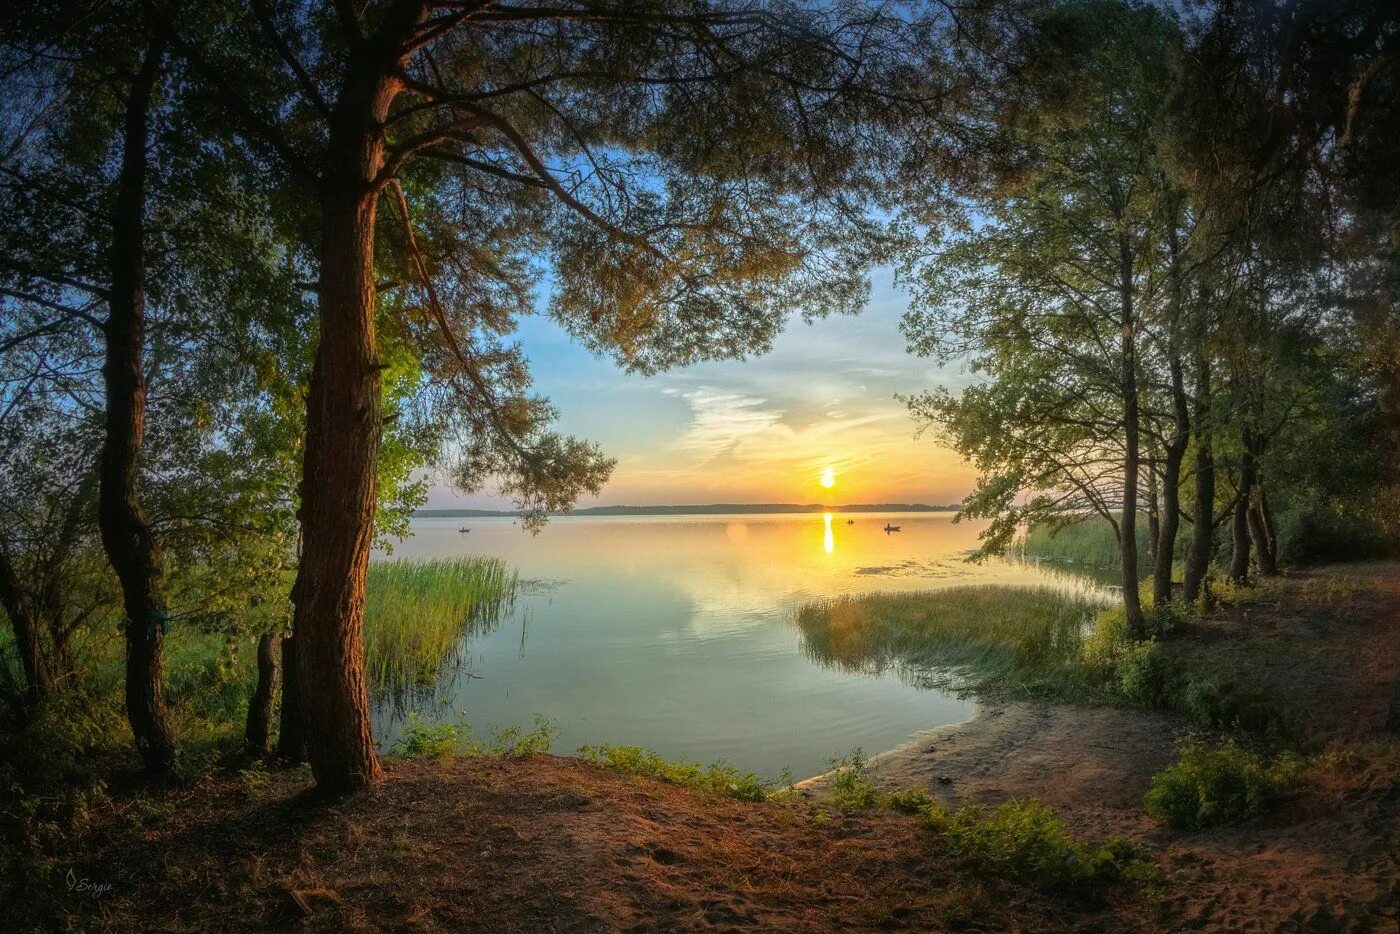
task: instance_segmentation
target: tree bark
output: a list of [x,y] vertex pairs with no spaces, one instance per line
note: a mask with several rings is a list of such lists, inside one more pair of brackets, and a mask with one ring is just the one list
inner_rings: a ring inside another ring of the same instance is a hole
[[304,763],[307,757],[299,675],[296,660],[296,640],[291,634],[280,638],[282,683],[282,693],[280,709],[279,730],[276,757],[290,764]]
[[1125,242],[1121,248],[1121,386],[1124,411],[1125,449],[1123,472],[1123,497],[1120,538],[1124,606],[1128,631],[1135,639],[1146,637],[1146,624],[1138,590],[1138,556],[1136,535],[1140,462],[1139,441],[1139,404],[1136,368],[1136,340],[1132,285],[1132,252]]
[[0,603],[10,621],[24,679],[22,689],[22,705],[28,713],[52,692],[52,682],[50,667],[43,651],[38,620],[25,604],[11,558],[6,551],[0,549]]
[[1215,468],[1209,419],[1211,384],[1210,361],[1203,351],[1198,358],[1194,435],[1195,445],[1194,464],[1195,482],[1194,487],[1195,501],[1192,513],[1192,529],[1184,574],[1184,596],[1187,602],[1194,604],[1201,595],[1210,563],[1214,540]]
[[1266,521],[1262,502],[1263,488],[1256,476],[1255,493],[1249,506],[1247,520],[1249,535],[1253,545],[1255,557],[1255,564],[1260,575],[1264,577],[1274,577],[1278,574],[1273,544]]
[[1180,357],[1173,357],[1170,362],[1174,419],[1173,434],[1165,446],[1164,472],[1162,488],[1162,500],[1155,553],[1153,591],[1155,607],[1163,608],[1171,601],[1171,584],[1173,573],[1175,545],[1180,523],[1180,495],[1181,469],[1190,436],[1190,423],[1188,403],[1184,385],[1184,369]]
[[270,753],[271,728],[280,673],[278,644],[281,638],[273,634],[264,634],[259,637],[257,647],[257,659],[258,679],[254,693],[250,699],[245,728],[245,749],[252,754],[265,757]]
[[142,361],[145,326],[145,277],[144,224],[150,103],[163,56],[163,44],[158,39],[151,44],[127,96],[122,158],[112,221],[111,282],[103,373],[106,392],[106,424],[100,465],[99,520],[104,548],[121,586],[126,620],[126,709],[137,749],[148,771],[167,771],[175,759],[176,748],[164,691],[163,652],[167,607],[163,586],[163,556],[144,514],[138,483],[139,457],[144,435],[146,392]]
[[1230,579],[1238,584],[1247,582],[1250,563],[1251,543],[1248,525],[1248,516],[1253,493],[1255,470],[1251,433],[1246,428],[1243,437],[1243,452],[1240,473],[1240,485],[1232,516],[1232,552],[1229,573]]
[[362,636],[365,582],[372,536],[381,430],[381,383],[375,331],[374,236],[380,171],[385,165],[384,123],[393,100],[403,88],[399,79],[407,34],[426,14],[424,3],[401,0],[390,8],[375,35],[357,47],[333,110],[322,179],[319,314],[320,334],[310,387],[303,467],[303,553],[294,590],[296,657],[309,758],[318,788],[329,794],[347,793],[376,781],[381,774],[371,733]]

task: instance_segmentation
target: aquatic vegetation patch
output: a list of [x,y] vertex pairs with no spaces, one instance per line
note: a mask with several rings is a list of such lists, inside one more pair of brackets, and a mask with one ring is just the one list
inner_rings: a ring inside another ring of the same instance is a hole
[[1091,596],[1053,589],[974,585],[922,592],[841,597],[799,606],[794,615],[805,655],[820,663],[846,671],[875,674],[893,671],[908,680],[926,684],[929,670],[945,670],[966,686],[979,689],[1014,689],[1030,695],[1104,695],[1108,675],[1082,663],[1082,646],[1091,616],[1102,605]]
[[394,694],[433,683],[445,663],[454,658],[465,636],[492,630],[508,612],[519,587],[518,577],[500,558],[473,556],[457,558],[426,560],[390,560],[371,562],[366,594],[365,633],[366,664],[371,684],[380,694]]

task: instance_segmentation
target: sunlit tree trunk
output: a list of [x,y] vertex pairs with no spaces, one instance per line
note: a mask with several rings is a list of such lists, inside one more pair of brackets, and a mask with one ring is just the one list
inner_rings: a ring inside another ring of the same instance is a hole
[[111,280],[103,373],[106,392],[106,425],[100,465],[99,520],[104,548],[121,586],[126,620],[126,708],[137,749],[148,771],[166,771],[173,764],[176,750],[163,684],[163,645],[167,611],[162,554],[145,516],[138,485],[140,451],[145,433],[146,391],[142,360],[145,330],[145,275],[144,226],[150,105],[164,53],[159,40],[150,47],[128,90],[122,153],[112,225]]
[[374,243],[379,174],[385,163],[384,122],[400,85],[404,38],[426,12],[422,3],[400,2],[391,7],[373,38],[363,41],[353,56],[333,112],[322,178],[319,314],[320,334],[310,387],[303,471],[302,531],[303,549],[295,591],[295,651],[308,755],[318,787],[331,794],[351,791],[376,781],[381,774],[371,733],[362,636],[367,568],[371,548],[381,430],[381,381],[375,329]]
[[1165,449],[1161,505],[1155,553],[1153,590],[1155,607],[1164,607],[1170,602],[1176,540],[1180,523],[1180,496],[1181,470],[1190,437],[1190,424],[1188,403],[1184,383],[1183,365],[1180,357],[1173,357],[1170,362],[1174,421],[1172,436],[1168,439]]

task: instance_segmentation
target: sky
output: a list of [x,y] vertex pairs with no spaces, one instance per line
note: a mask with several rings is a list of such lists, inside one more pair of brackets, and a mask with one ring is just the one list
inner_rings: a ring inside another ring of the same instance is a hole
[[[957,388],[969,380],[959,366],[940,368],[935,361],[907,354],[898,325],[908,301],[888,270],[876,270],[869,303],[860,315],[790,323],[769,353],[744,360],[701,363],[649,377],[631,374],[580,346],[549,318],[540,314],[523,320],[519,336],[531,364],[537,390],[551,399],[560,414],[557,429],[598,443],[618,464],[600,496],[582,499],[577,506],[783,502],[840,504],[890,502],[955,503],[974,486],[975,472],[929,434],[915,440],[916,424],[895,396],[941,385]],[[428,508],[509,508],[489,490],[464,496],[437,482],[429,490]]]

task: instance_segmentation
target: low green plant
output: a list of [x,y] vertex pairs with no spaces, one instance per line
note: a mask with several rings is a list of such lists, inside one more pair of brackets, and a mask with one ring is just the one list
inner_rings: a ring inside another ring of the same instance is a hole
[[433,722],[424,719],[415,711],[410,711],[401,736],[390,749],[393,754],[408,757],[443,757],[455,754],[475,754],[480,748],[471,738],[471,728],[464,721],[453,722],[449,721]]
[[1155,639],[1121,646],[1115,665],[1117,686],[1123,697],[1135,705],[1150,708],[1158,708],[1168,706],[1172,698],[1175,676],[1171,665]]
[[1210,677],[1190,680],[1181,692],[1180,709],[1192,724],[1202,729],[1234,731],[1284,744],[1296,739],[1299,731],[1297,726],[1269,692],[1256,685],[1235,681],[1222,684]]
[[1126,881],[1144,883],[1156,877],[1156,869],[1133,844],[1117,838],[1095,843],[1075,837],[1054,811],[1037,799],[1007,802],[991,810],[971,805],[952,812],[931,805],[920,811],[921,820],[943,838],[952,853],[986,871],[1019,882],[1041,891],[1083,896],[1095,894],[1112,884]]
[[599,766],[623,773],[656,779],[670,784],[699,789],[716,795],[748,801],[763,801],[776,788],[754,773],[740,770],[724,760],[706,766],[682,760],[668,760],[653,751],[634,746],[604,744],[580,747],[578,756]]
[[1177,761],[1153,778],[1151,787],[1144,797],[1144,805],[1151,816],[1177,829],[1193,830],[1216,825],[1239,823],[1262,813],[1274,797],[1300,783],[1305,774],[1305,762],[1295,754],[1286,753],[1271,761],[1253,751],[1232,743],[1214,746],[1193,742],[1183,746]]
[[492,731],[488,750],[491,754],[512,757],[523,757],[548,752],[557,733],[557,724],[552,720],[537,713],[533,719],[532,727],[528,730],[518,727],[501,728]]
[[868,760],[860,747],[855,747],[845,756],[832,757],[827,761],[828,769],[825,784],[831,802],[839,807],[857,809],[865,809],[874,807],[881,803],[881,793],[868,771]]

